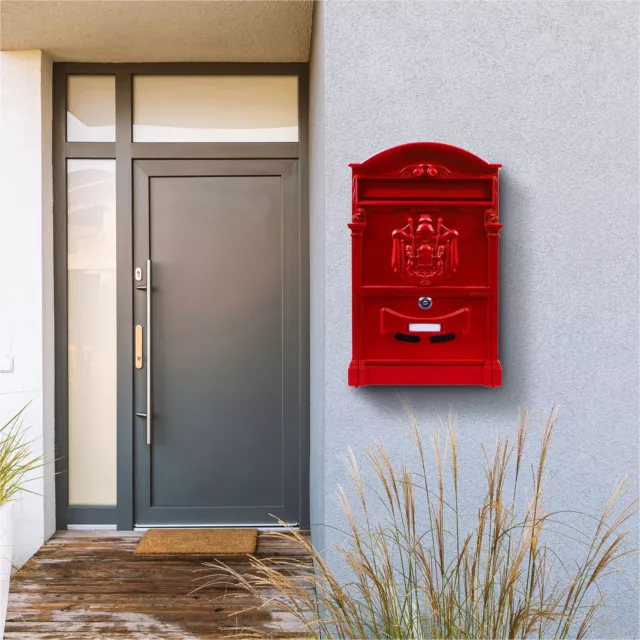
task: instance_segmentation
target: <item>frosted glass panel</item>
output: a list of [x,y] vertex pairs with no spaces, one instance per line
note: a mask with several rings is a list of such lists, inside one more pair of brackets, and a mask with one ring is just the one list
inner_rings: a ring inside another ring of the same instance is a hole
[[133,142],[247,142],[298,141],[297,76],[135,76],[133,88]]
[[68,199],[68,354],[69,412],[69,505],[116,505],[116,499],[116,218],[115,195],[115,160],[78,159],[67,161]]
[[95,75],[70,75],[67,79],[67,140],[73,142],[110,142],[115,141],[115,76]]

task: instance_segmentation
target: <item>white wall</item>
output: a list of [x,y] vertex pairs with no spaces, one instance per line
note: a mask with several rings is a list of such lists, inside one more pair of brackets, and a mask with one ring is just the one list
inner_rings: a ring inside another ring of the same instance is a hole
[[[54,371],[53,346],[53,245],[51,141],[51,61],[39,51],[0,52],[0,200],[0,360],[13,357],[14,373],[0,373],[0,424],[4,422],[27,403],[31,402],[24,422],[30,426],[29,438],[34,440],[33,454],[45,452],[53,458],[53,411]],[[40,495],[23,494],[17,502],[15,563],[21,564],[51,535],[55,527],[54,482],[52,465],[44,473],[36,472],[28,488]]]
[[[458,413],[466,496],[478,498],[483,482],[479,444],[493,442],[498,434],[514,434],[520,405],[531,408],[535,433],[539,415],[558,402],[562,419],[551,450],[550,508],[576,508],[595,514],[601,509],[617,478],[628,471],[636,481],[639,461],[638,432],[638,61],[638,3],[580,2],[342,2],[329,0],[316,17],[314,28],[325,30],[325,46],[312,49],[312,76],[316,90],[324,83],[326,114],[312,112],[312,133],[324,127],[324,170],[312,169],[312,218],[324,207],[323,265],[312,260],[312,284],[324,281],[324,342],[322,388],[324,432],[312,434],[312,442],[324,442],[324,483],[327,554],[338,572],[344,571],[331,548],[342,522],[334,488],[348,481],[341,458],[349,446],[361,455],[377,436],[383,438],[397,460],[414,455],[394,388],[348,388],[347,371],[351,352],[350,303],[350,163],[360,162],[384,148],[411,141],[441,141],[466,148],[489,162],[502,163],[501,184],[501,356],[505,386],[496,390],[480,388],[405,388],[427,439],[451,409]],[[607,581],[608,618],[600,637],[638,638],[638,566],[636,558],[626,564],[628,574]],[[573,542],[564,540],[559,550],[567,558],[579,551]]]

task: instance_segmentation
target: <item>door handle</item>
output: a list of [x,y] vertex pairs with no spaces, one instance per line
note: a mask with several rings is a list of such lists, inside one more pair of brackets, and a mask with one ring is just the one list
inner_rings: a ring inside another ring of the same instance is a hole
[[[150,259],[146,261],[146,285],[138,285],[135,289],[146,292],[146,324],[147,328],[146,333],[146,413],[137,412],[135,416],[146,419],[146,441],[149,446],[151,444],[152,430],[152,361],[151,343],[152,331],[152,263]],[[142,368],[142,328],[139,324],[136,328],[136,368]]]
[[152,330],[152,262],[149,258],[146,263],[147,271],[147,276],[146,281],[147,285],[146,294],[146,322],[147,326],[146,339],[147,360],[146,383],[146,442],[150,446],[152,435],[152,420],[153,416],[152,395],[152,352],[151,348]]

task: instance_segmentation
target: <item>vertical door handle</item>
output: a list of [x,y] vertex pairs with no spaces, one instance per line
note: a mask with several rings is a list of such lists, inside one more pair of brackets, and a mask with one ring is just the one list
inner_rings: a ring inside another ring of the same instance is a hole
[[152,350],[151,346],[152,340],[152,262],[149,258],[146,264],[147,269],[146,308],[146,322],[147,326],[146,337],[147,364],[146,379],[146,441],[149,446],[151,444],[152,430],[153,407],[152,402]]
[[[151,444],[153,411],[152,402],[152,350],[151,352],[152,333],[152,263],[150,259],[146,261],[147,272],[146,285],[137,285],[137,290],[146,292],[146,324],[147,328],[146,335],[146,413],[138,412],[135,415],[140,418],[144,418],[146,422],[146,441],[149,446]],[[137,370],[142,368],[142,341],[143,331],[141,325],[137,325],[135,329],[135,361]]]

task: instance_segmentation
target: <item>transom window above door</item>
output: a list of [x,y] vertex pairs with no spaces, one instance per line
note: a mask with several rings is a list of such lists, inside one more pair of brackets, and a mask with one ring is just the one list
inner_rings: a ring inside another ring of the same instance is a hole
[[[133,75],[132,142],[299,142],[298,106],[298,76],[220,75],[156,75]],[[115,77],[111,75],[69,75],[67,85],[67,142],[114,142],[116,137],[115,116]]]
[[138,75],[133,78],[133,142],[298,142],[298,106],[297,102],[298,80],[297,76],[180,76]]
[[66,139],[70,142],[115,142],[116,137],[115,114],[115,75],[68,75],[67,80],[67,88]]

